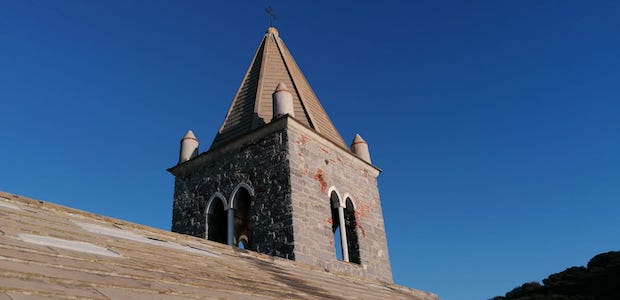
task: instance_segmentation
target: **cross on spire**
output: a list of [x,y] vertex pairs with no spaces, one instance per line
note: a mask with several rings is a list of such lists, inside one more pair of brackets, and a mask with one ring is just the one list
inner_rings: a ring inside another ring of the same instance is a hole
[[269,26],[272,27],[273,27],[273,22],[276,18],[276,16],[273,11],[273,10],[270,6],[265,9],[267,14],[269,15],[269,22],[270,20]]

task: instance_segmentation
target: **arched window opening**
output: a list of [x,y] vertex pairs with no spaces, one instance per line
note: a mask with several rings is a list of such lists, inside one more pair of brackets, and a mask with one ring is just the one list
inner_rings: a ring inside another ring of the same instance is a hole
[[240,188],[237,192],[233,199],[234,217],[234,245],[248,249],[253,250],[252,235],[252,225],[250,220],[251,212],[251,196],[248,190],[244,188]]
[[330,195],[330,202],[332,222],[332,232],[334,236],[333,242],[337,259],[340,260],[348,261],[348,252],[346,249],[346,237],[344,240],[343,237],[344,231],[342,226],[343,222],[341,222],[341,215],[340,211],[342,210],[339,197],[336,191],[332,191]]
[[339,226],[340,225],[338,213],[338,207],[340,206],[338,196],[335,191],[332,191],[330,198],[332,223],[332,231],[335,233]]
[[349,262],[359,264],[361,263],[357,231],[357,222],[355,214],[355,209],[353,204],[350,198],[346,198],[346,206],[344,210],[346,233]]
[[213,198],[207,210],[207,239],[213,241],[226,244],[227,240],[227,215],[224,204],[222,199],[217,198]]

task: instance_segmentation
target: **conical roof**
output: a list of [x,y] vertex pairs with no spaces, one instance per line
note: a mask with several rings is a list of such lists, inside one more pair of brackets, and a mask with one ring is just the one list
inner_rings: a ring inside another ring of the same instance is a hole
[[183,136],[182,140],[186,139],[190,139],[198,141],[193,132],[191,131],[193,130],[188,130],[188,131],[184,137]]
[[290,53],[275,28],[270,27],[262,40],[238,91],[235,96],[224,121],[210,148],[214,148],[224,143],[249,132],[271,121],[273,112],[273,106],[272,95],[280,83],[284,83],[293,96],[294,118],[336,144],[346,149],[346,144],[336,129]]
[[356,134],[352,143],[352,145],[359,143],[366,143],[366,141],[360,136],[362,135]]

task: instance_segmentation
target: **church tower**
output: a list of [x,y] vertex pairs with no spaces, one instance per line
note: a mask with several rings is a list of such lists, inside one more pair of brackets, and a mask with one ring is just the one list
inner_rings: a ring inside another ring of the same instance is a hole
[[391,282],[392,278],[377,180],[380,170],[371,163],[368,144],[357,134],[349,148],[336,129],[274,27],[270,27],[264,36],[226,115],[225,119],[208,151],[198,154],[198,141],[190,130],[182,140],[179,163],[169,170],[175,177],[172,231],[204,238],[233,246],[293,260],[332,271]]

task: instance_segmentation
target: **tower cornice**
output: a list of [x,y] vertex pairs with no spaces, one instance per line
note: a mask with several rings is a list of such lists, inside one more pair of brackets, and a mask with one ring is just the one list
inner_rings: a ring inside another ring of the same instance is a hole
[[182,175],[194,165],[200,165],[210,157],[216,156],[220,153],[232,151],[252,142],[275,132],[285,130],[290,126],[301,130],[312,138],[328,146],[330,146],[341,154],[354,160],[361,167],[368,169],[375,178],[383,171],[380,168],[358,157],[347,148],[335,143],[323,135],[310,128],[289,115],[285,115],[271,121],[270,123],[265,124],[253,131],[221,144],[214,148],[212,148],[187,161],[178,164],[166,170],[176,176]]

